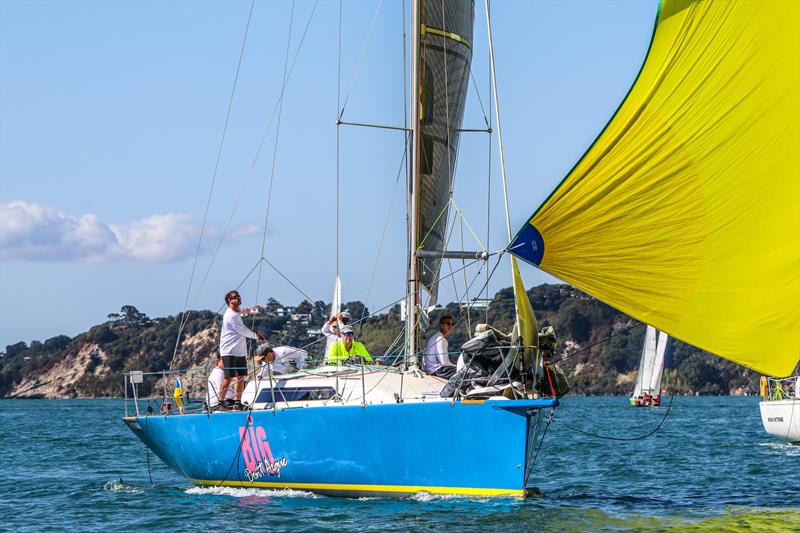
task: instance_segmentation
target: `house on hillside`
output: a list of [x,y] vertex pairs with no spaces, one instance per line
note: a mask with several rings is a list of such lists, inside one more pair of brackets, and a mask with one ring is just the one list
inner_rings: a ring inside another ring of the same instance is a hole
[[463,302],[459,305],[461,309],[466,309],[468,308],[472,310],[483,309],[487,309],[492,301],[491,299],[481,298],[475,298],[470,302]]
[[300,322],[306,324],[310,323],[311,319],[311,313],[291,312],[290,317],[291,321]]
[[240,311],[240,316],[251,316],[260,315],[264,314],[265,310],[263,306],[257,305],[252,307],[246,308]]

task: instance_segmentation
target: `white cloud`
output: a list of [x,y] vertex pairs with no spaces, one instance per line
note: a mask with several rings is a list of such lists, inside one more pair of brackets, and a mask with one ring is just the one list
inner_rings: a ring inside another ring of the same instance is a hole
[[[77,216],[65,214],[57,209],[23,201],[15,201],[0,205],[0,256],[3,260],[20,261],[90,261],[94,262],[113,261],[170,262],[194,256],[201,226],[190,215],[178,213],[158,214],[124,224],[111,224],[100,221],[93,213]],[[258,225],[245,222],[230,230],[226,241],[240,240],[259,233]],[[222,230],[219,226],[211,224],[206,227],[205,235],[216,246]]]

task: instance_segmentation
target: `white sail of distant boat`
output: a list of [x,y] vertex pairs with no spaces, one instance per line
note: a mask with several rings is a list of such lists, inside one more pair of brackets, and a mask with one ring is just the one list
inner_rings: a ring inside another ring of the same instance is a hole
[[664,358],[668,337],[666,333],[657,331],[654,327],[648,325],[641,354],[635,389],[630,401],[632,406],[657,406],[660,402],[661,381],[663,376]]
[[[332,300],[331,308],[329,316],[334,316],[340,312],[341,312],[341,282],[340,277],[338,274],[336,277],[334,292]],[[335,342],[328,338],[326,340],[326,344],[325,355],[327,356],[330,352]]]

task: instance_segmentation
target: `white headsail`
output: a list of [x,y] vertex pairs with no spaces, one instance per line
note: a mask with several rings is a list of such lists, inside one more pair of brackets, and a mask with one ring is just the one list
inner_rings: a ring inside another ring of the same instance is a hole
[[[330,316],[333,316],[337,314],[341,311],[341,283],[340,278],[337,274],[335,283],[335,287],[331,305]],[[334,343],[334,342],[327,338],[326,343],[325,355],[327,356],[330,352]]]
[[639,367],[636,384],[633,394],[634,397],[640,397],[643,392],[649,392],[650,385],[652,381],[653,370],[654,366],[656,349],[656,329],[648,325],[646,331],[645,338],[640,358]]
[[665,358],[666,347],[669,336],[664,332],[659,332],[653,363],[653,368],[650,381],[650,393],[656,395],[660,395]]

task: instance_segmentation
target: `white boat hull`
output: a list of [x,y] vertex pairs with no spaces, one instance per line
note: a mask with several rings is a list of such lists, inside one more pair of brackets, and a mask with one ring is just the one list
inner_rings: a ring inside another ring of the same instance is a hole
[[800,400],[782,400],[780,401],[766,401],[760,402],[760,408],[762,423],[767,433],[785,442],[800,443]]

